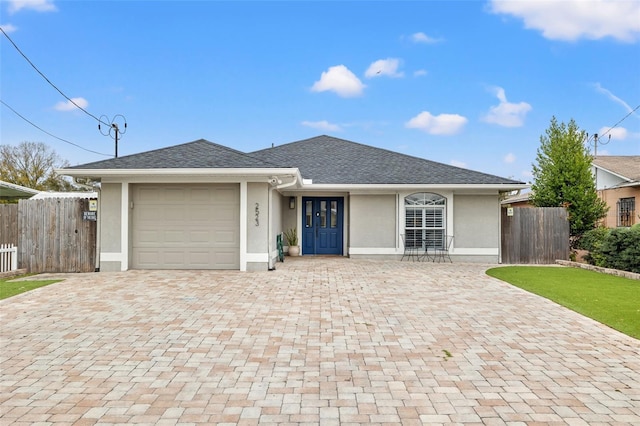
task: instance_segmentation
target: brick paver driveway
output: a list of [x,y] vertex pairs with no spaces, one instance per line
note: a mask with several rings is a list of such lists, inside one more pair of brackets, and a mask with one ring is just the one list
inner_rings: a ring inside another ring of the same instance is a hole
[[482,265],[385,262],[333,258],[289,259],[275,271],[260,273],[201,271],[141,271],[76,275],[63,282],[0,302],[1,316],[1,424],[221,423],[398,424],[479,423],[489,424],[550,423],[587,424],[640,424],[640,342],[548,301],[486,276]]

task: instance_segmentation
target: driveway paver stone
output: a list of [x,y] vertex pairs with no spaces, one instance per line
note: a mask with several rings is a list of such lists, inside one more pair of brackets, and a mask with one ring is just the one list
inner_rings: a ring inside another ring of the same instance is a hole
[[62,282],[0,301],[0,423],[4,425],[37,424],[315,424],[583,424],[640,425],[640,342],[556,304],[484,275],[488,265],[427,263],[303,257],[279,262],[275,271],[254,274],[231,271],[140,271],[71,275]]

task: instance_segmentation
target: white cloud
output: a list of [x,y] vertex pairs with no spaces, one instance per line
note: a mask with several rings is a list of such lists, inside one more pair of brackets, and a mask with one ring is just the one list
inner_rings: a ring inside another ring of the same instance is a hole
[[616,96],[610,91],[603,87],[602,87],[600,83],[594,83],[593,86],[597,92],[601,93],[605,95],[611,100],[617,103],[625,108],[627,112],[632,113],[633,109],[630,105],[620,98]]
[[52,0],[9,0],[8,12],[11,14],[15,13],[23,9],[29,10],[33,10],[39,12],[47,12],[56,11],[57,9]]
[[504,162],[510,164],[515,162],[516,161],[516,157],[513,153],[509,153],[503,158]]
[[300,123],[305,126],[324,131],[329,131],[333,132],[333,131],[337,132],[342,131],[342,128],[338,125],[330,123],[326,120],[318,121],[313,122],[309,121],[304,121]]
[[621,127],[610,128],[608,127],[602,127],[599,131],[598,135],[605,135],[598,138],[605,138],[605,143],[607,143],[609,139],[609,134],[613,140],[626,140],[629,135],[628,129]]
[[574,41],[582,38],[594,40],[609,37],[628,42],[634,42],[640,38],[640,1],[594,0],[514,1],[492,0],[489,7],[492,13],[512,15],[522,19],[526,28],[540,30],[545,38],[557,40]]
[[11,24],[7,24],[3,25],[0,25],[0,29],[1,27],[3,31],[8,34],[16,31],[17,29],[18,28]]
[[439,135],[449,135],[457,133],[462,130],[462,129],[468,120],[463,116],[456,114],[442,114],[435,116],[426,111],[422,112],[405,123],[405,127],[419,129],[430,134]]
[[499,125],[505,127],[519,127],[523,125],[526,114],[532,109],[531,105],[525,102],[515,103],[511,103],[507,101],[504,89],[500,87],[492,88],[500,102],[497,106],[490,107],[489,111],[482,119],[482,121]]
[[456,160],[452,160],[451,159],[450,164],[456,167],[463,168],[467,168],[467,164],[464,162]]
[[75,110],[78,106],[82,108],[86,108],[89,104],[87,100],[81,97],[71,98],[74,103],[70,101],[63,102],[63,101],[57,103],[54,107],[55,110],[60,111],[71,111]]
[[522,170],[521,176],[525,178],[533,178],[533,174],[531,170],[524,170],[523,172]]
[[353,97],[360,96],[366,86],[344,65],[331,66],[327,71],[326,71],[321,74],[320,80],[316,81],[310,89],[315,92],[332,91],[342,97]]
[[387,76],[395,78],[404,76],[404,72],[398,72],[398,68],[400,65],[400,60],[396,58],[388,58],[375,61],[369,67],[365,73],[365,77],[370,78],[382,76]]
[[413,75],[416,77],[426,76],[428,74],[427,70],[421,69],[419,70],[414,71]]
[[441,39],[431,37],[422,32],[418,32],[411,35],[411,40],[416,43],[431,44],[440,43]]

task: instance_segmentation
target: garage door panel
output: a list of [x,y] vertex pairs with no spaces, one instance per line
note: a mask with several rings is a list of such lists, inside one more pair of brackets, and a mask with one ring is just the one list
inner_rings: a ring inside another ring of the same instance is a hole
[[235,187],[231,186],[221,186],[217,188],[216,187],[214,193],[216,198],[224,200],[230,200],[227,202],[239,202],[239,193]]
[[211,259],[215,259],[219,269],[237,269],[237,251],[233,250],[215,250],[209,248],[199,251],[194,249],[174,250],[169,249],[145,251],[138,251],[134,258],[135,262],[139,268],[148,269],[211,269]]
[[193,188],[189,194],[191,203],[205,203],[207,204],[213,202],[213,194],[216,192],[207,189],[201,188]]
[[211,250],[202,251],[190,250],[188,254],[189,258],[188,266],[197,269],[207,269],[213,254]]
[[179,221],[181,222],[188,218],[186,216],[187,211],[184,205],[178,206],[166,205],[162,204],[160,212],[156,210],[156,214],[159,214],[161,218],[165,221]]
[[160,188],[152,187],[148,187],[144,188],[139,188],[136,195],[137,201],[146,203],[150,203],[158,200],[160,193]]
[[224,267],[224,269],[237,269],[237,257],[236,259],[237,253],[233,250],[216,250],[214,254],[216,258],[218,263]]
[[183,203],[189,201],[185,195],[189,193],[178,187],[169,187],[164,189],[164,193],[162,196],[162,203]]
[[234,244],[237,240],[237,236],[235,232],[227,230],[222,230],[215,232],[214,237],[215,241],[220,245],[227,245]]
[[162,269],[178,269],[185,265],[185,252],[182,250],[175,250],[165,249],[160,251],[161,256],[160,257],[163,261],[163,265]]
[[188,220],[193,221],[199,221],[206,222],[210,221],[214,218],[216,214],[215,210],[211,207],[207,206],[192,206],[192,208],[188,210],[187,215]]
[[206,184],[162,185],[143,184],[133,186],[134,207],[132,229],[133,242],[132,246],[132,264],[133,268],[152,269],[239,269],[239,185],[229,184]]
[[[215,237],[212,232],[203,230],[193,230],[189,232],[189,242],[194,243],[202,243],[206,244],[212,242],[212,239]],[[216,242],[214,239],[213,243],[215,244]]]
[[163,239],[159,242],[167,243],[171,245],[188,243],[188,240],[185,239],[185,231],[176,231],[168,230],[163,233]]
[[147,250],[141,249],[134,252],[133,260],[135,265],[140,268],[153,268],[158,264],[159,250]]
[[157,207],[155,206],[135,205],[135,213],[138,217],[138,218],[142,220],[142,224],[150,222],[158,221],[158,214]]
[[154,230],[142,230],[134,232],[134,239],[138,241],[138,245],[145,244],[153,244],[160,239],[160,231]]

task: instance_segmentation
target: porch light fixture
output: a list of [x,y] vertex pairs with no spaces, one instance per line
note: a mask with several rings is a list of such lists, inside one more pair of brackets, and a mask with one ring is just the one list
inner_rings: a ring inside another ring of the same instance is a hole
[[292,196],[289,200],[289,208],[291,209],[295,209],[296,205],[296,198]]

